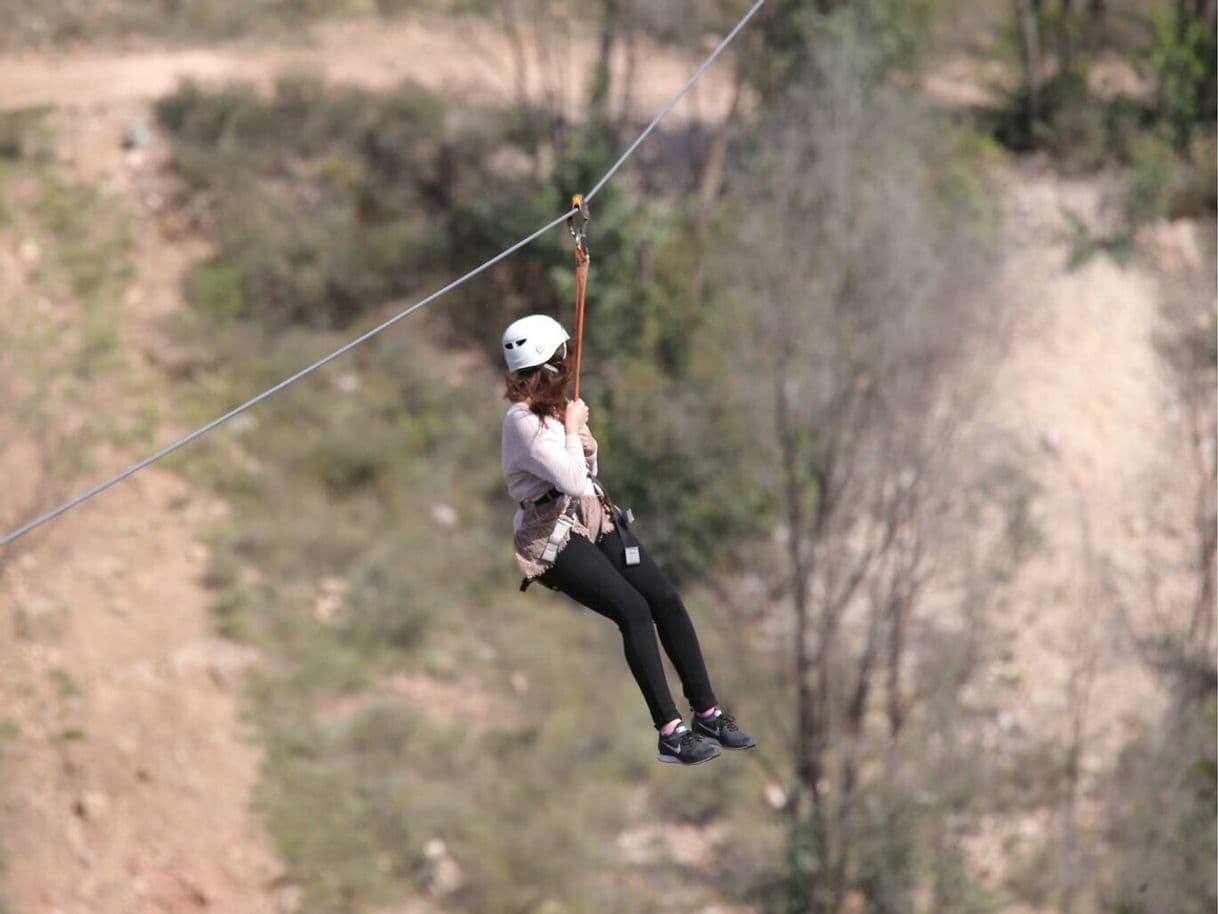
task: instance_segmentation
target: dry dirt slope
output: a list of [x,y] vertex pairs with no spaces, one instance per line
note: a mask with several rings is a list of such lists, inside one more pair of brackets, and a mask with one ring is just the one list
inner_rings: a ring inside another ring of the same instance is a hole
[[[1166,620],[1144,597],[1148,570],[1178,585],[1182,571],[1150,556],[1194,560],[1180,536],[1193,512],[1187,426],[1177,390],[1155,346],[1163,330],[1162,297],[1167,289],[1205,270],[1199,227],[1187,221],[1157,226],[1147,233],[1139,259],[1124,267],[1101,255],[1074,269],[1068,268],[1072,233],[1064,212],[1076,213],[1093,225],[1102,227],[1117,189],[1101,179],[1065,180],[1034,162],[1024,162],[1006,174],[1004,196],[1008,240],[1005,265],[997,291],[1016,304],[1016,316],[1004,357],[995,365],[982,420],[1007,450],[1005,457],[1034,483],[1030,514],[1039,542],[1014,583],[1009,616],[1002,620],[1007,652],[988,684],[988,700],[1004,709],[1005,737],[1013,747],[1032,739],[1064,759],[1072,743],[1079,749],[1076,819],[1067,823],[1049,807],[1022,820],[985,823],[978,849],[999,875],[1013,851],[1029,856],[1051,839],[1072,842],[1082,869],[1104,863],[1096,837],[1111,799],[1102,793],[1103,776],[1113,768],[1122,747],[1156,721],[1167,697],[1136,651],[1133,635],[1161,629]],[[1164,529],[1154,518],[1179,518],[1176,530]]]

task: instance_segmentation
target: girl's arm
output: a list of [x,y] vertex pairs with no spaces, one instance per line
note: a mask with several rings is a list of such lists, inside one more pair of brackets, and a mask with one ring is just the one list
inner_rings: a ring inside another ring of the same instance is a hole
[[551,483],[564,494],[578,496],[595,494],[588,477],[589,467],[580,435],[575,433],[567,434],[553,423],[543,423],[534,414],[521,412],[514,426],[517,444],[525,454],[519,465],[530,473]]

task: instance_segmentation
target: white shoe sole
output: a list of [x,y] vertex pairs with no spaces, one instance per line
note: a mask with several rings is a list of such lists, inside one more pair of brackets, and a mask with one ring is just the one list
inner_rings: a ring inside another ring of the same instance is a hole
[[728,746],[719,741],[716,737],[703,733],[699,733],[702,738],[713,743],[722,750],[733,751],[741,751],[749,749],[756,748],[757,745],[756,740],[747,746],[740,746],[738,747]]
[[709,741],[715,743],[721,750],[730,751],[744,751],[750,749],[756,748],[757,743],[755,742],[747,746],[739,746],[737,747],[725,745],[712,737],[704,737]]
[[705,763],[713,760],[719,757],[719,753],[696,762],[682,762],[678,757],[661,753],[657,757],[659,762],[671,764],[681,764],[687,766],[692,766]]

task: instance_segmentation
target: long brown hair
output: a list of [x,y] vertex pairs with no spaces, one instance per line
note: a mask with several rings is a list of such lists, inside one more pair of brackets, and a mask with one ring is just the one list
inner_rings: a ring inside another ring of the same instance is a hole
[[[527,404],[532,412],[542,418],[549,416],[560,421],[564,420],[567,401],[566,391],[573,374],[573,359],[568,357],[564,345],[547,363],[505,374],[505,398],[514,403],[521,402]],[[547,366],[551,367],[557,371],[548,370]]]

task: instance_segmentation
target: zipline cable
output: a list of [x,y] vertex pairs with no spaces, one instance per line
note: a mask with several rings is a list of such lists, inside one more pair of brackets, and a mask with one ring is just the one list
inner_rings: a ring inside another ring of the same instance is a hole
[[[104,482],[98,484],[69,501],[14,530],[0,539],[0,546],[5,546],[188,444],[273,395],[303,377],[339,357],[524,247],[563,222],[579,210],[574,207],[492,258],[336,350],[182,438]],[[766,0],[758,0],[726,36],[678,92],[618,159],[585,197],[589,199],[596,194],[683,96]]]
[[117,475],[95,486],[73,499],[6,535],[0,542],[1,547],[18,538],[170,454],[266,399],[308,374],[349,351],[530,243],[565,220],[570,213],[564,214],[479,266],[352,341],[242,404]]
[[583,196],[589,202],[635,150],[694,84],[721,52],[764,4],[765,0],[757,0],[750,10],[745,14],[668,103],[589,192]]

